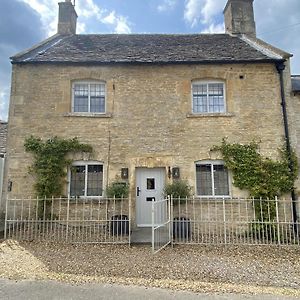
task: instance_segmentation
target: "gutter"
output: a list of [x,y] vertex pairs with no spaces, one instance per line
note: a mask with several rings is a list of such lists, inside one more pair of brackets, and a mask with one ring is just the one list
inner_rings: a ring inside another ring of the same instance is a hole
[[[288,155],[289,164],[289,168],[291,173],[294,171],[294,167],[292,159],[292,151],[290,141],[288,122],[288,118],[287,114],[286,103],[284,85],[283,76],[283,72],[285,68],[285,66],[284,62],[280,62],[276,63],[276,68],[279,74],[280,83],[281,99],[282,112],[284,125],[285,138],[286,142],[286,148]],[[299,230],[297,222],[298,217],[297,216],[297,210],[296,201],[297,199],[294,186],[293,187],[291,191],[292,205],[293,227],[295,235],[298,236],[299,234]]]

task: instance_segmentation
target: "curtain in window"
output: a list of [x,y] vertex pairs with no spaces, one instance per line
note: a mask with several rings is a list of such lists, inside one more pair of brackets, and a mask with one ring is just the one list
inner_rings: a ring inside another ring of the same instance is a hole
[[76,84],[74,87],[74,112],[88,112],[89,91],[89,89],[88,84]]
[[200,164],[196,166],[196,181],[197,195],[202,196],[224,196],[229,195],[228,172],[224,165],[218,164]]
[[214,174],[214,183],[215,195],[218,196],[229,195],[228,178],[228,173],[226,168],[222,165],[215,165],[213,166]]
[[71,176],[70,191],[70,195],[73,196],[83,196],[85,191],[85,166],[73,166],[71,169]]
[[197,165],[196,168],[196,174],[197,194],[205,196],[206,195],[212,195],[212,182],[211,169],[211,165],[209,164],[205,164],[207,165]]
[[88,165],[87,184],[87,196],[100,196],[102,195],[103,181],[103,166],[101,165]]

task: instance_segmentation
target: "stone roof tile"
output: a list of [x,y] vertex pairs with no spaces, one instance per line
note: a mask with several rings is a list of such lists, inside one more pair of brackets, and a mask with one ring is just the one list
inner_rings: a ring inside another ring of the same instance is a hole
[[114,63],[199,63],[222,62],[233,62],[274,61],[274,57],[272,58],[253,47],[238,37],[225,34],[191,34],[185,35],[175,34],[131,34],[127,35],[123,34],[93,34],[89,35],[75,35],[63,36],[57,35],[34,48],[24,52],[11,58],[13,63],[93,63],[97,64]]

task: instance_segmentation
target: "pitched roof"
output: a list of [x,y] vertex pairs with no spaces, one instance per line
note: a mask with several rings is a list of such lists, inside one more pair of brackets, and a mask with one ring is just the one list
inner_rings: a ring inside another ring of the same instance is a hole
[[12,63],[85,63],[96,64],[119,63],[188,63],[253,62],[265,62],[278,60],[283,57],[271,55],[254,46],[249,42],[239,37],[226,34],[189,34],[185,35],[157,34],[93,34],[89,35],[56,35],[42,43],[28,50],[11,57]]
[[299,93],[300,91],[300,75],[292,75],[291,79],[292,81],[292,91],[296,93],[296,92]]
[[7,122],[4,122],[0,120],[0,155],[6,153],[6,149],[7,133]]

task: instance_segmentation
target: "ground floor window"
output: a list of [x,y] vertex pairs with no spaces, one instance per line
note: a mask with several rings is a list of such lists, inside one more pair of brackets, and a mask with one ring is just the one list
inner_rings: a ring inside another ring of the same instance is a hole
[[196,191],[198,196],[229,196],[229,188],[228,171],[227,169],[222,161],[202,161],[196,163]]
[[75,162],[72,166],[70,170],[70,196],[103,196],[103,164],[96,162]]

